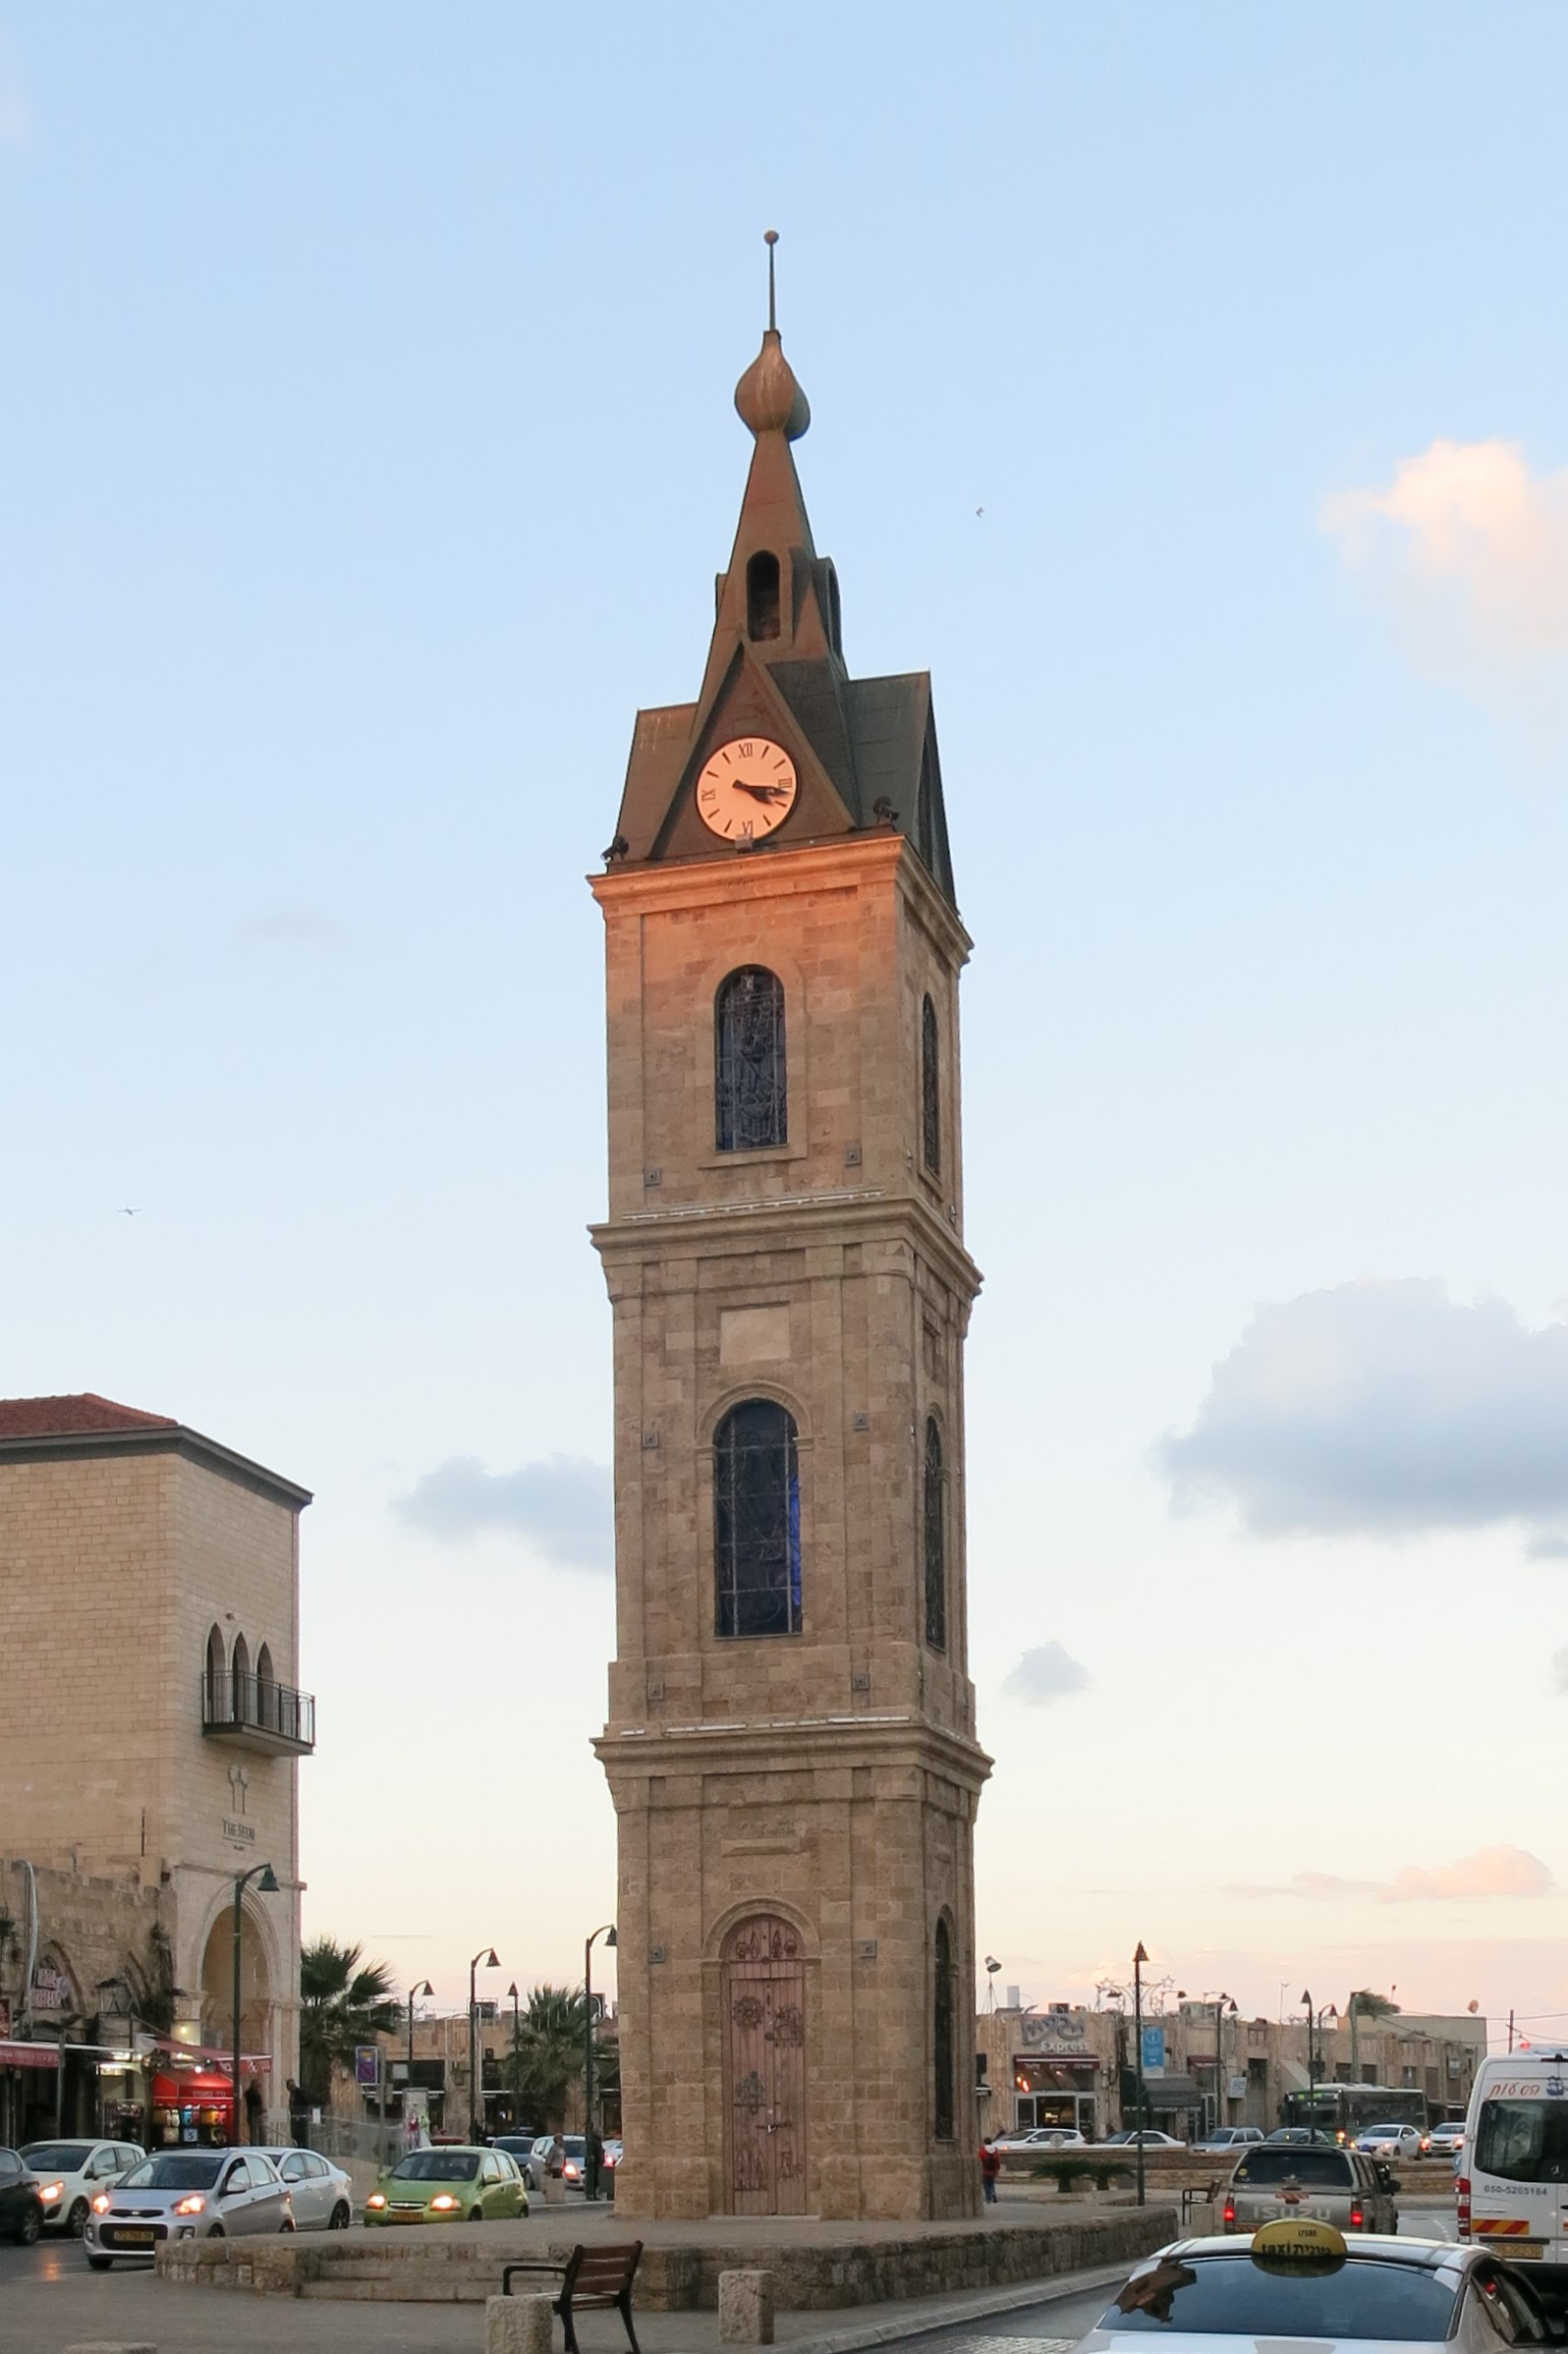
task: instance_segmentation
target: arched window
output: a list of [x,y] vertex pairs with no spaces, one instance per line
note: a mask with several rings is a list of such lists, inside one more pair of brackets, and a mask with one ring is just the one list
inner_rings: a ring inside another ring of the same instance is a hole
[[784,1146],[788,1137],[784,988],[776,974],[755,965],[733,972],[719,987],[715,1007],[715,1130],[717,1150],[726,1151]]
[[269,1729],[277,1730],[277,1693],[269,1647],[263,1643],[257,1655],[256,1666],[256,1722]]
[[840,590],[835,568],[829,560],[826,567],[829,641],[833,651],[841,657],[843,652]]
[[933,2129],[936,2140],[949,2141],[955,2138],[954,2063],[955,2055],[955,2016],[954,1972],[950,1932],[945,1918],[937,1919],[934,1943],[933,2025]]
[[214,1623],[209,1632],[206,1650],[204,1715],[206,1721],[211,1722],[230,1713],[227,1700],[226,1652],[221,1629]]
[[924,1166],[934,1175],[940,1171],[940,1096],[937,1018],[931,997],[927,993],[923,1000],[921,1048],[922,1131]]
[[940,1434],[935,1418],[928,1418],[925,1425],[924,1476],[924,1568],[925,1643],[932,1651],[946,1652],[945,1475]]
[[249,1650],[242,1632],[236,1635],[233,1649],[231,1713],[233,1720],[239,1722],[248,1720],[252,1712],[249,1705],[251,1682]]
[[751,1399],[732,1408],[719,1425],[714,1441],[716,1633],[723,1637],[796,1634],[802,1624],[802,1576],[797,1426],[787,1411],[772,1400]]
[[767,551],[759,551],[751,558],[746,569],[748,635],[754,642],[777,639],[780,633],[780,566],[777,556]]

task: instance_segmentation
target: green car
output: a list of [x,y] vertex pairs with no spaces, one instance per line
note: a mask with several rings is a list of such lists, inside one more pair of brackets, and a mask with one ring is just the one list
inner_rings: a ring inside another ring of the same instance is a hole
[[366,2201],[364,2219],[366,2224],[414,2224],[516,2218],[530,2214],[528,2188],[514,2160],[503,2150],[476,2147],[436,2147],[413,2152],[379,2177],[376,2188]]

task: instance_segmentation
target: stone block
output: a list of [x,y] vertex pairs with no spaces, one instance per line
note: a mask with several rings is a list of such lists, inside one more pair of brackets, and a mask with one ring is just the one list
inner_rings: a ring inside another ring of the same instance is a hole
[[82,2341],[65,2349],[65,2354],[158,2354],[158,2348],[152,2341]]
[[719,2339],[724,2343],[763,2345],[774,2342],[774,2277],[770,2270],[733,2270],[720,2271],[718,2279]]
[[552,2301],[542,2294],[523,2297],[491,2296],[486,2301],[485,2331],[485,2354],[552,2354]]

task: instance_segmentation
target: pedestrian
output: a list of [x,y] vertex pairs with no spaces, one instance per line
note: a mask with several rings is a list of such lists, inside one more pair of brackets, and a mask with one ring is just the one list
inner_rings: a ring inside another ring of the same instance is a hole
[[286,2080],[291,2137],[296,2145],[303,2148],[308,2146],[308,2099],[301,2086],[292,2078]]
[[596,2202],[603,2163],[604,2148],[602,2138],[596,2126],[589,2123],[585,2138],[585,2191],[588,2200]]
[[246,2139],[252,2146],[257,2146],[263,2141],[263,2101],[259,2086],[253,2075],[245,2088],[244,2099],[246,2117]]
[[997,2199],[996,2185],[1002,2162],[1001,2154],[988,2135],[981,2145],[979,2153],[982,2181],[983,2199],[985,2204],[995,2204]]

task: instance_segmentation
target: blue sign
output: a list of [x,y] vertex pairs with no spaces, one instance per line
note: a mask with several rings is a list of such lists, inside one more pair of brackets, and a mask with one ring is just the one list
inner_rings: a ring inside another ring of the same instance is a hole
[[1165,2065],[1165,2029],[1161,2026],[1145,2026],[1142,2031],[1142,2067],[1146,2074],[1163,2070]]

